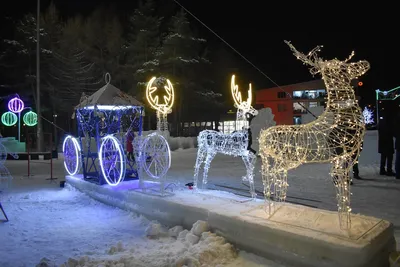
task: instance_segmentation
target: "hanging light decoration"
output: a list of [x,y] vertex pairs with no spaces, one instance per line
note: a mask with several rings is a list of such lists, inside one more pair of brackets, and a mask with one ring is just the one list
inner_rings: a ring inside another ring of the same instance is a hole
[[18,97],[13,97],[8,103],[8,107],[9,111],[13,112],[14,113],[20,113],[24,108],[24,102]]
[[17,115],[12,112],[9,111],[5,113],[1,116],[1,122],[6,126],[12,126],[16,124],[18,120],[18,119]]
[[37,123],[37,114],[35,112],[31,111],[27,112],[23,117],[23,122],[28,126],[35,126]]

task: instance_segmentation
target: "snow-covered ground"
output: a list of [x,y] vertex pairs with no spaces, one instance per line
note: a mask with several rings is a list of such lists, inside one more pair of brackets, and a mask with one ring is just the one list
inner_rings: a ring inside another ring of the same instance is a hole
[[[58,264],[69,261],[71,266],[78,266],[73,260],[80,260],[82,266],[149,266],[202,266],[239,266],[281,266],[251,254],[239,251],[219,237],[199,231],[201,225],[194,225],[192,233],[183,237],[187,231],[182,232],[181,238],[171,237],[166,229],[159,231],[160,227],[142,217],[98,203],[85,195],[70,188],[60,189],[57,182],[63,179],[64,173],[61,159],[54,161],[54,176],[59,178],[56,183],[51,183],[47,180],[50,166],[41,161],[32,164],[33,178],[23,177],[27,172],[26,161],[8,161],[7,166],[14,177],[13,185],[7,193],[0,195],[1,201],[10,219],[8,223],[0,223],[0,266],[35,266],[44,257]],[[400,199],[400,181],[390,177],[378,176],[379,155],[377,151],[377,133],[368,131],[360,161],[360,174],[364,179],[354,181],[352,201],[353,212],[389,220],[394,224],[398,249],[400,244],[400,210],[398,206]],[[302,166],[289,172],[289,182],[288,201],[329,210],[336,210],[336,202],[334,189],[329,177],[329,164],[314,164]],[[218,155],[212,163],[209,175],[209,188],[247,194],[248,187],[242,185],[241,178],[245,172],[242,159]],[[179,188],[192,181],[194,163],[196,158],[196,149],[175,150],[172,154],[172,166],[168,174],[168,181],[175,183]],[[256,189],[262,192],[262,184],[259,172],[261,162],[258,161],[256,171]],[[196,243],[197,236],[201,236],[200,242]],[[156,235],[150,238],[149,234]]]

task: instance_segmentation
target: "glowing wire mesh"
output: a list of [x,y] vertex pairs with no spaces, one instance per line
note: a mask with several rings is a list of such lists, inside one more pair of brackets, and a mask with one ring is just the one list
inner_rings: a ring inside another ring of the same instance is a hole
[[238,122],[245,122],[243,129],[227,134],[211,130],[205,130],[201,132],[198,137],[198,150],[194,174],[194,187],[198,189],[198,176],[201,165],[204,163],[203,181],[203,185],[207,184],[208,180],[208,172],[212,161],[218,152],[219,153],[236,157],[241,156],[246,167],[246,175],[241,179],[249,181],[251,198],[256,198],[256,196],[254,185],[254,168],[257,156],[249,150],[249,139],[248,120],[257,115],[258,111],[251,107],[252,94],[251,91],[251,84],[249,85],[248,98],[246,101],[242,101],[241,93],[239,91],[238,85],[235,84],[235,77],[233,74],[231,82],[231,90],[237,111],[237,119],[236,123],[238,126]]
[[[259,140],[260,146],[260,154],[262,158],[262,174],[266,204],[271,215],[275,206],[271,201],[271,195],[274,195],[274,201],[285,202],[287,189],[287,173],[289,169],[293,169],[304,163],[319,163],[328,162],[332,163],[331,174],[337,195],[340,226],[347,229],[351,226],[350,215],[351,211],[350,202],[349,171],[356,162],[360,153],[362,142],[365,132],[365,127],[361,110],[356,99],[354,91],[350,82],[362,75],[371,67],[367,61],[361,61],[353,63],[347,62],[353,57],[354,51],[347,60],[341,61],[337,59],[327,60],[317,57],[317,53],[322,47],[318,46],[306,55],[298,52],[290,42],[284,41],[289,45],[295,56],[305,64],[311,66],[310,72],[314,75],[320,73],[325,83],[328,93],[326,109],[315,121],[302,125],[286,125],[274,126],[261,131]],[[272,165],[269,160],[273,161]]]

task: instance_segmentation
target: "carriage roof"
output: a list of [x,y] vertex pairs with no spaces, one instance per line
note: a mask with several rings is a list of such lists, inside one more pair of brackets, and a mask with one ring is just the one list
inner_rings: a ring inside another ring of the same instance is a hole
[[108,83],[91,95],[82,97],[80,101],[80,104],[75,107],[75,110],[82,109],[95,106],[96,105],[122,107],[142,107],[145,105],[133,97],[123,92],[119,89],[113,85]]

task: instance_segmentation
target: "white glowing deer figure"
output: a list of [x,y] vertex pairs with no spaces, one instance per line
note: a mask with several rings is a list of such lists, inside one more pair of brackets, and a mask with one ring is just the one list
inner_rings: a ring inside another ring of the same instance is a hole
[[[255,117],[258,113],[251,105],[252,96],[251,85],[249,86],[248,97],[247,101],[242,101],[242,97],[238,87],[235,83],[235,76],[232,75],[231,90],[237,109],[237,118],[236,125],[244,128],[227,134],[211,130],[205,130],[199,133],[198,140],[198,150],[194,174],[194,187],[198,189],[198,176],[201,165],[204,163],[203,179],[203,186],[207,184],[208,170],[209,172],[210,165],[217,153],[219,153],[236,157],[241,156],[246,167],[246,175],[242,178],[249,181],[250,193],[253,200],[257,196],[255,192],[254,183],[254,168],[257,156],[248,150],[249,138],[248,129],[248,122],[247,118]],[[242,123],[239,125],[239,121]]]
[[354,56],[354,51],[349,58],[343,61],[337,59],[325,60],[317,57],[317,52],[321,50],[319,46],[306,55],[296,50],[290,42],[286,42],[290,47],[297,58],[311,67],[310,71],[313,75],[320,73],[325,83],[328,97],[325,111],[314,121],[303,125],[286,125],[274,126],[261,131],[259,141],[262,160],[262,175],[264,187],[264,194],[270,215],[274,212],[274,204],[270,200],[272,193],[276,201],[285,201],[287,189],[287,171],[306,163],[332,163],[331,175],[336,188],[340,226],[346,229],[350,226],[350,200],[349,171],[356,162],[360,153],[362,142],[365,132],[365,126],[363,120],[362,113],[355,96],[351,81],[364,74],[371,67],[367,61],[361,61],[353,63],[347,62]]

